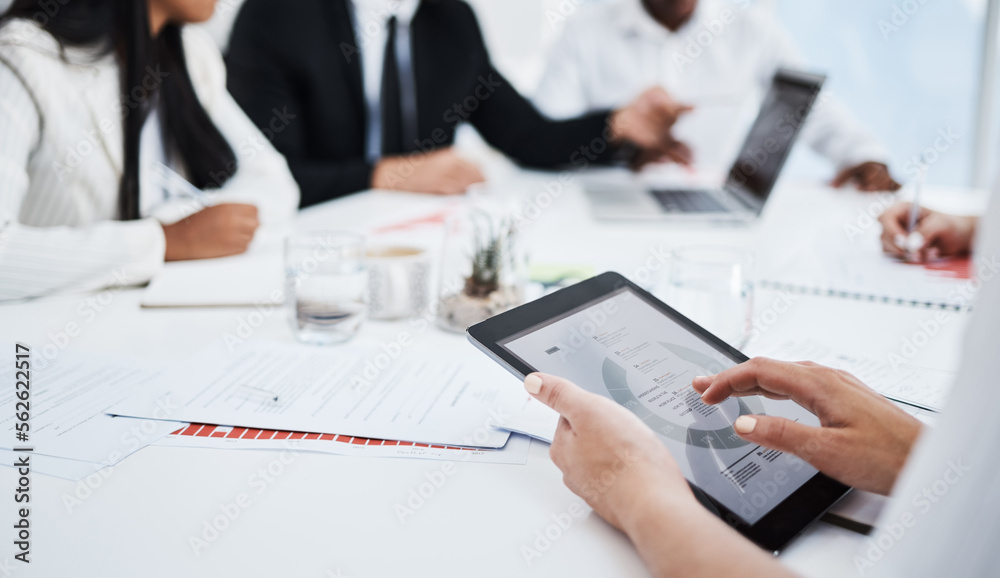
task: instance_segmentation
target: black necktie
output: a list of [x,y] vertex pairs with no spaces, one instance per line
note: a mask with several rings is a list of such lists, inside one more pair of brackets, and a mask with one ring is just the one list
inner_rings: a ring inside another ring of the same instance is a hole
[[388,22],[388,37],[385,49],[380,100],[382,133],[382,156],[403,154],[417,149],[417,124],[415,90],[410,52],[409,31],[408,26],[400,26],[394,15]]

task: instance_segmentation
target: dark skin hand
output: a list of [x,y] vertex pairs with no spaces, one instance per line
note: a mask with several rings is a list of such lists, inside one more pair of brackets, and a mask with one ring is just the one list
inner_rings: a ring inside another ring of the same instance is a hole
[[675,32],[691,19],[697,5],[697,0],[642,0],[642,3],[647,12],[659,23],[671,31]]
[[[671,31],[675,32],[691,19],[697,5],[697,0],[642,0],[643,5],[648,14],[659,23]],[[693,155],[691,150],[685,143],[671,138],[669,142],[654,148],[646,148],[630,162],[631,168],[637,170],[650,163],[671,162],[690,167],[693,161]],[[688,108],[685,112],[692,110]]]
[[614,112],[609,118],[609,126],[613,140],[617,143],[629,143],[635,146],[639,152],[630,162],[633,169],[638,169],[649,163],[658,162],[674,162],[684,165],[690,165],[692,156],[690,149],[671,135],[671,129],[681,116],[693,110],[692,106],[676,101],[663,87],[653,87],[645,91],[630,104]]
[[246,251],[259,225],[257,207],[244,204],[222,204],[206,208],[176,223],[163,226],[166,244],[165,261],[189,260],[224,257],[239,254]]
[[851,183],[859,190],[865,192],[898,191],[902,186],[892,178],[886,165],[882,163],[872,162],[865,162],[843,170],[831,181],[831,186],[839,188]]
[[631,170],[639,170],[648,164],[672,162],[684,166],[691,166],[693,163],[693,153],[688,145],[680,141],[671,138],[670,143],[663,147],[655,149],[643,149],[633,158],[629,162]]
[[912,232],[908,230],[911,202],[901,202],[890,207],[878,218],[884,230],[881,237],[883,249],[889,255],[917,262],[924,262],[938,258],[957,257],[967,255],[971,250],[978,222],[977,217],[951,215],[920,207],[915,230],[923,239],[923,244],[918,247],[908,248],[899,244],[898,239],[905,238]]

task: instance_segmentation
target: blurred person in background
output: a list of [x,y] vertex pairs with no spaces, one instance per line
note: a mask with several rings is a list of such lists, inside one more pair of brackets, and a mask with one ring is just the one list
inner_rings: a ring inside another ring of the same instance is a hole
[[[222,58],[210,38],[183,24],[208,20],[216,6],[214,0],[66,0],[51,14],[42,12],[36,0],[16,0],[0,18],[0,299],[19,299],[70,290],[81,291],[150,281],[167,261],[228,256],[246,251],[260,223],[288,221],[295,213],[299,191],[284,161],[228,95]],[[209,197],[176,190],[153,178],[160,166],[171,167]],[[252,146],[252,155],[238,157],[237,152]]]
[[[748,101],[755,109],[779,67],[803,68],[803,61],[788,35],[768,10],[749,5],[749,0],[734,3],[717,0],[619,0],[581,7],[567,19],[564,30],[551,51],[544,74],[532,100],[541,111],[553,118],[565,118],[622,105],[651,86],[662,87],[677,101],[694,107],[690,121],[696,124],[676,138],[688,147],[687,163],[716,155],[712,162],[721,166],[730,163],[727,147],[742,138],[739,110],[745,112]],[[886,152],[880,143],[833,98],[823,94],[803,127],[802,138],[818,153],[836,165],[832,186],[852,184],[862,191],[891,191],[900,188],[889,172]]]
[[227,54],[230,92],[262,130],[272,130],[275,147],[285,155],[302,190],[302,207],[372,187],[438,194],[458,194],[485,178],[478,167],[454,152],[455,129],[465,121],[475,127],[488,143],[523,165],[542,168],[608,162],[629,152],[646,151],[649,158],[669,157],[674,151],[669,129],[683,108],[660,89],[636,92],[629,100],[559,121],[546,120],[493,66],[474,12],[461,0],[247,0],[236,19]]

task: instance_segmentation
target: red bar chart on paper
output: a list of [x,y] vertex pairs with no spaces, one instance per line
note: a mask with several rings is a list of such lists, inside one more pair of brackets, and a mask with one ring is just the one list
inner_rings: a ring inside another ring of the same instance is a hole
[[490,449],[437,445],[340,435],[258,429],[204,424],[190,424],[176,430],[156,444],[162,446],[224,449],[295,450],[354,456],[383,457],[393,457],[518,464],[526,463],[530,440],[526,436],[512,434],[505,446],[497,449]]
[[972,280],[974,272],[974,267],[971,259],[967,257],[963,258],[957,258],[943,259],[922,264],[917,264],[918,266],[922,265],[926,270],[928,275],[951,279]]

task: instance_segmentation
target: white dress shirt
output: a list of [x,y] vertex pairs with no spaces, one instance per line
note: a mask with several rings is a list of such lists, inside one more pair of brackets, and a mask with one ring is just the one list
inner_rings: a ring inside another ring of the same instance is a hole
[[[34,297],[60,292],[93,290],[112,285],[138,284],[150,280],[163,267],[165,244],[162,224],[170,224],[199,210],[205,206],[180,198],[151,203],[145,185],[140,194],[141,219],[117,222],[119,185],[123,166],[123,117],[128,113],[132,95],[122,96],[119,68],[112,54],[96,60],[87,50],[68,48],[63,60],[57,41],[32,21],[14,20],[0,28],[0,300]],[[291,222],[298,205],[298,188],[285,162],[229,95],[225,86],[225,67],[217,48],[204,33],[187,27],[182,34],[192,83],[205,110],[236,153],[240,169],[213,195],[214,203],[229,202],[249,203],[257,206],[263,227]],[[144,146],[157,137],[155,119],[144,131]],[[139,150],[145,164],[161,154]],[[143,81],[155,85],[159,73],[153,69]]]
[[990,208],[980,222],[975,258],[982,283],[963,342],[963,354],[953,393],[937,426],[923,436],[895,487],[891,505],[880,519],[877,529],[852,561],[862,575],[883,577],[934,576],[978,577],[998,576],[996,548],[1000,540],[1000,421],[997,416],[1000,405],[1000,357],[996,354],[1000,338],[1000,189],[994,193]]
[[[767,10],[742,3],[700,0],[691,20],[674,33],[658,23],[645,11],[639,0],[619,0],[598,5],[582,6],[568,18],[562,35],[553,47],[533,102],[549,117],[564,119],[594,110],[621,108],[651,86],[661,86],[679,100],[697,108],[675,126],[675,135],[694,149],[696,164],[722,168],[732,162],[777,68],[784,66],[803,69],[802,61],[788,36]],[[881,145],[828,94],[822,95],[803,129],[802,139],[841,168],[867,161],[886,162],[887,155]]]
[[388,32],[387,22],[392,16],[396,17],[399,25],[408,27],[420,4],[420,0],[352,0],[355,33],[363,70],[363,81],[368,119],[367,136],[369,161],[374,161],[381,156],[381,97],[382,75]]

